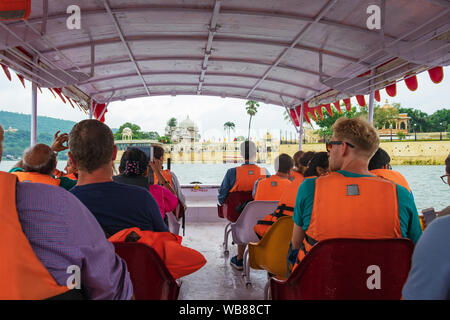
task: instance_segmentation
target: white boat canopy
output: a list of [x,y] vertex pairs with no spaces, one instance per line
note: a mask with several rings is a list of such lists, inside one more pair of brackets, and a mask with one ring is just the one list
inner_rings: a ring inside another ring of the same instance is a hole
[[365,104],[364,95],[371,94],[370,103],[380,94],[378,90],[388,87],[387,92],[395,95],[395,83],[409,77],[407,84],[410,89],[417,89],[416,74],[428,70],[433,81],[438,82],[442,79],[442,67],[450,64],[450,2],[445,0],[313,0],[195,0],[191,1],[175,0],[96,0],[31,0],[31,15],[26,20],[0,21],[0,62],[6,73],[9,67],[41,88],[53,88],[61,96],[75,102],[88,113],[92,103],[103,103],[140,97],[167,95],[200,95],[249,99],[290,108],[296,126],[305,119],[309,121],[308,112],[313,115],[322,113],[322,105],[328,111],[330,103],[357,96],[359,104]]

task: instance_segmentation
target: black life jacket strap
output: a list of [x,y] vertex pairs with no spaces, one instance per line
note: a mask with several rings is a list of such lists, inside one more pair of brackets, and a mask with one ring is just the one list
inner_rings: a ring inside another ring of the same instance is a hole
[[[304,239],[309,245],[313,246],[318,243],[318,241],[309,236],[305,233],[305,237]],[[308,252],[303,242],[300,245],[300,249],[304,252],[305,256]],[[297,263],[299,262],[298,260]]]
[[289,206],[284,205],[286,204],[281,204],[283,205],[278,206],[275,212],[275,214],[283,214],[284,217],[286,215],[282,213],[285,211],[288,211],[293,212],[294,210],[294,208]]
[[257,223],[259,225],[268,225],[270,226],[274,224],[274,221],[262,220],[258,220]]
[[305,239],[308,244],[312,246],[313,246],[318,243],[318,241],[309,236],[305,233]]

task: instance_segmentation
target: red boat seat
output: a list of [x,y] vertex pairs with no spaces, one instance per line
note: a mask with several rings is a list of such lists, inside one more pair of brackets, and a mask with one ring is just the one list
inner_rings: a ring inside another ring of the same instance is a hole
[[133,286],[134,295],[136,300],[177,300],[179,294],[180,286],[171,275],[164,263],[153,248],[141,243],[132,243],[118,242],[114,244],[116,253],[126,262],[127,266]]
[[221,206],[218,205],[218,217],[225,218],[231,222],[236,222],[240,214],[236,211],[236,207],[240,205],[245,202],[253,200],[252,193],[251,191],[239,191],[235,192],[230,192]]
[[327,239],[316,244],[295,269],[287,280],[283,281],[273,278],[269,280],[272,299],[279,300],[313,299],[317,300],[340,299],[351,300],[360,299],[364,300],[381,299],[401,299],[402,288],[407,279],[411,264],[411,258],[414,246],[410,239]]

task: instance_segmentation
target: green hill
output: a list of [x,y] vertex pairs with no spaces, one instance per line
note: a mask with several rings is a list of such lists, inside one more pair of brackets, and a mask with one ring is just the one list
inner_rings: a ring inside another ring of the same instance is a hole
[[[8,155],[18,158],[22,155],[23,151],[30,146],[30,131],[31,115],[10,112],[0,111],[0,123],[6,131],[10,128],[18,130],[14,132],[5,131],[5,137],[3,154],[4,158]],[[52,118],[50,117],[38,116],[37,123],[37,142],[39,143],[52,144],[54,133],[59,130],[62,132],[69,132],[75,124],[75,122],[66,120]],[[66,151],[58,156],[59,160],[67,159]]]
[[[6,131],[11,125],[11,127],[20,131],[30,131],[31,115],[27,114],[16,113],[3,111],[0,111],[0,123]],[[65,120],[42,116],[38,116],[37,123],[37,134],[44,133],[49,133],[53,134],[60,129],[63,132],[69,132],[75,124],[76,122]]]

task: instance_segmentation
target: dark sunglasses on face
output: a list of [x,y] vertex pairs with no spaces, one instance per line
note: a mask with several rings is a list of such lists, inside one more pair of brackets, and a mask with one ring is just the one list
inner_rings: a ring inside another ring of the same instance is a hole
[[354,145],[351,144],[347,142],[341,141],[330,141],[326,143],[326,148],[327,152],[330,152],[332,148],[333,145],[340,145],[344,143],[348,145],[349,147],[354,148],[355,148]]

